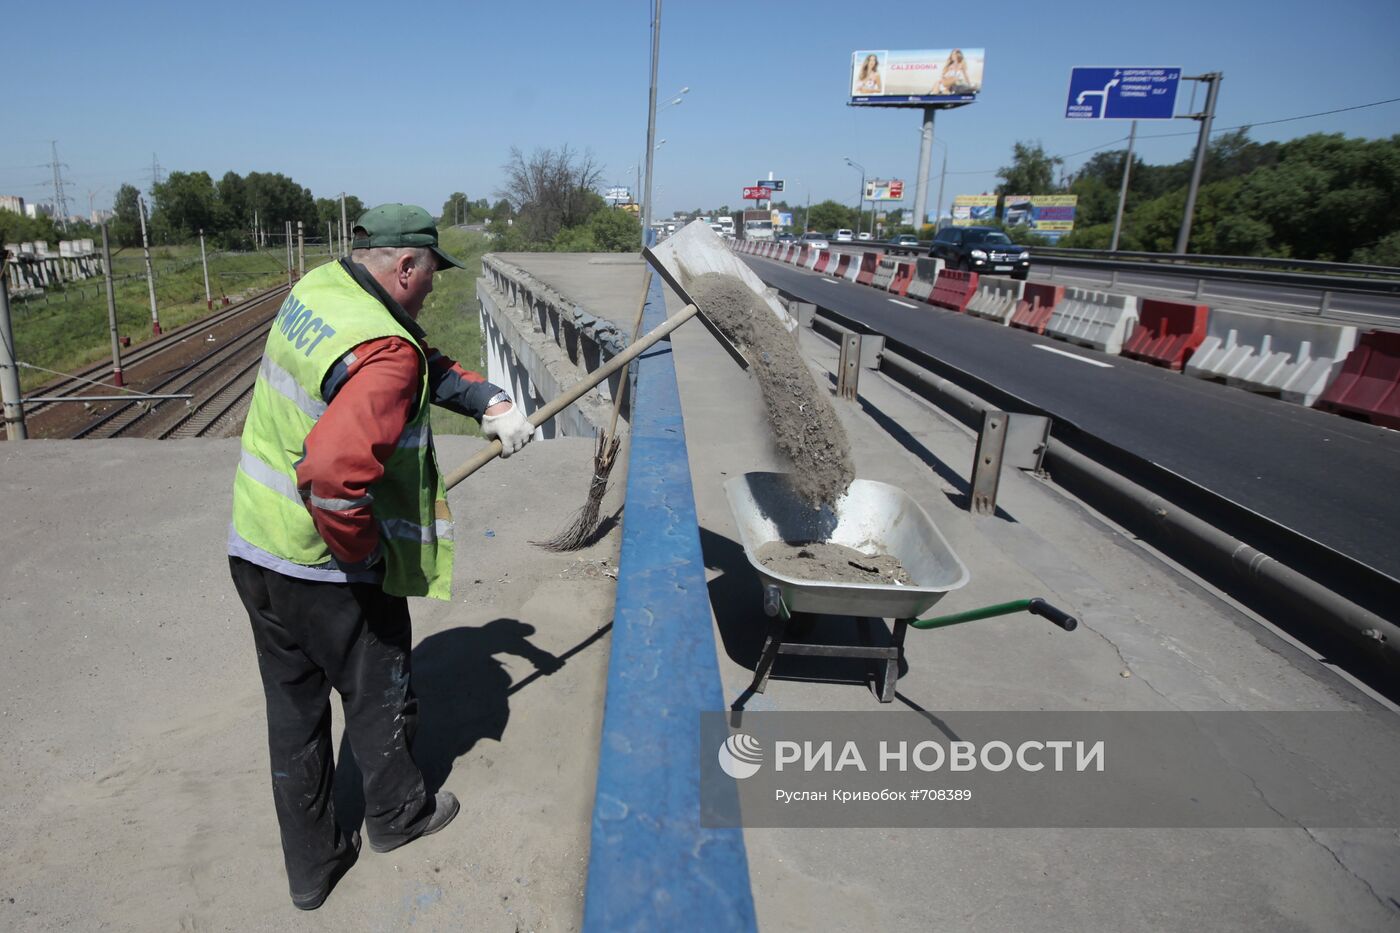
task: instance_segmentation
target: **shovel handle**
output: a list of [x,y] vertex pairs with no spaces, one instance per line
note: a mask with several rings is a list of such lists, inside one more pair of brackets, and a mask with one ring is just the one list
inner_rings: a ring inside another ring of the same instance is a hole
[[[668,335],[675,329],[695,316],[699,310],[694,304],[689,304],[680,312],[664,321],[611,359],[607,363],[577,382],[559,396],[529,415],[527,419],[532,426],[538,428]],[[488,446],[443,478],[445,486],[449,490],[501,454],[502,446],[498,439],[493,439]]]

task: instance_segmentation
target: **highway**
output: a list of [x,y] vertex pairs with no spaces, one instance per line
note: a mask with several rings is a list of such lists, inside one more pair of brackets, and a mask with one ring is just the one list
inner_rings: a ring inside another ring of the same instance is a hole
[[1400,433],[1039,336],[767,260],[743,256],[763,281],[797,298],[837,312],[987,382],[1119,448],[1126,450],[1395,580],[1400,580],[1400,498],[1393,494],[1400,476]]

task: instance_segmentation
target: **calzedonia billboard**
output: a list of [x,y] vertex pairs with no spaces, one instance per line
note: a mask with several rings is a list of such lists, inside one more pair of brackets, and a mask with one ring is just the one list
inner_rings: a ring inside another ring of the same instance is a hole
[[956,105],[974,101],[982,86],[986,50],[979,48],[953,48],[947,49],[904,51],[876,50],[855,51],[852,56],[850,105],[899,106]]

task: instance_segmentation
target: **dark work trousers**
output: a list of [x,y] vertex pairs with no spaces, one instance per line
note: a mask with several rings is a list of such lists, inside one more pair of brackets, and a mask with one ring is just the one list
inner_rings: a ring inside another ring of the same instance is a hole
[[375,584],[316,582],[292,578],[235,557],[229,557],[233,580],[250,618],[265,694],[273,793],[292,896],[321,890],[346,857],[348,830],[337,827],[332,796],[334,766],[329,691],[333,686],[341,696],[347,734],[364,781],[365,823],[371,841],[384,847],[417,837],[433,813],[434,804],[410,751],[417,722],[417,702],[410,685],[411,626],[406,599],[387,595]]

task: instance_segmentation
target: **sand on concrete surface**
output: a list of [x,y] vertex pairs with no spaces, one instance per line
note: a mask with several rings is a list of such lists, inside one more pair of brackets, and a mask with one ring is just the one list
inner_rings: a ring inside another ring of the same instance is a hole
[[[456,548],[453,601],[410,599],[414,630],[412,674],[421,714],[415,753],[431,785],[458,794],[462,814],[441,832],[384,855],[367,848],[321,909],[305,915],[289,903],[268,770],[263,696],[247,617],[230,580],[224,544],[238,440],[32,441],[0,445],[0,493],[8,533],[0,543],[0,774],[0,930],[566,930],[580,927],[615,581],[619,532],[574,555],[548,554],[526,542],[549,533],[584,494],[576,479],[592,465],[590,439],[538,441],[507,461],[490,464],[451,492]],[[336,818],[356,826],[365,804],[340,729],[340,703],[332,695],[337,757]],[[449,469],[482,448],[479,438],[438,437],[439,460]],[[605,502],[606,515],[618,508],[616,493]]]
[[804,543],[770,542],[759,547],[756,557],[761,564],[777,573],[798,579],[825,582],[910,585],[913,580],[898,559],[886,554],[867,555],[856,549],[830,542],[810,542]]
[[795,493],[815,508],[833,504],[846,490],[855,474],[847,437],[831,405],[830,394],[818,386],[798,350],[796,341],[761,299],[738,278],[717,273],[705,273],[684,283],[701,310],[741,349],[759,383],[774,444],[793,467],[791,478]]

